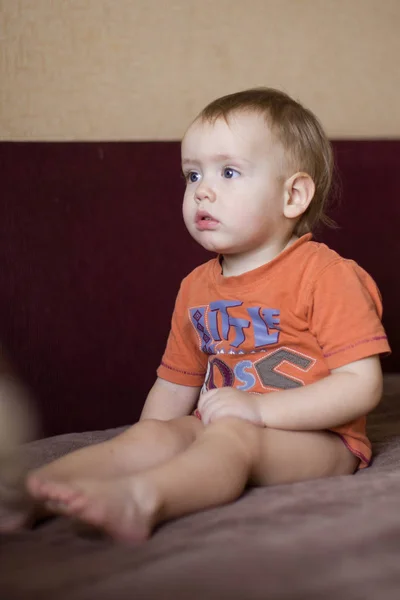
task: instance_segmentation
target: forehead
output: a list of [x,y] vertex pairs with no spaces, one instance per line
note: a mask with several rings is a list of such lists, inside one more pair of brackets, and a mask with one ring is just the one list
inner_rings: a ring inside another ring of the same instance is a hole
[[243,112],[230,115],[226,120],[222,117],[212,122],[197,119],[188,129],[182,141],[182,156],[205,153],[250,155],[269,150],[272,144],[272,138],[270,130],[263,115],[252,112]]

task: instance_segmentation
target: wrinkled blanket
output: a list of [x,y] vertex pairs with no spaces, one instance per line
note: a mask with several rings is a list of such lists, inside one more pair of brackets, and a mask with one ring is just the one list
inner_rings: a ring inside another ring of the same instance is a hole
[[[83,537],[62,517],[47,521],[37,528],[0,539],[0,599],[68,600],[212,599],[292,599],[398,600],[400,596],[400,376],[385,377],[385,391],[383,401],[369,419],[369,433],[374,445],[375,458],[372,466],[356,475],[247,491],[240,500],[230,505],[189,516],[161,526],[149,541],[138,547],[125,547],[105,539]],[[28,445],[27,453],[31,466],[40,465],[73,449],[109,438],[121,430],[71,434],[38,441]]]

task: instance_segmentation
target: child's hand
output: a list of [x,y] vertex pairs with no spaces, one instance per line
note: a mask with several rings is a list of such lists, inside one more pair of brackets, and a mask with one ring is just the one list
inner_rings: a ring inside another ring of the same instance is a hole
[[207,425],[221,418],[228,417],[235,417],[249,421],[257,425],[263,426],[264,424],[261,418],[258,395],[252,394],[238,390],[231,387],[224,387],[211,390],[200,396],[198,408],[203,424]]

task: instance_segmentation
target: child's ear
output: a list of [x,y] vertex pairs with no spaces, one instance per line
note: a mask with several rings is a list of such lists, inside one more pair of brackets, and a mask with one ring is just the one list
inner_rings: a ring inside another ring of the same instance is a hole
[[298,172],[285,181],[284,207],[284,216],[291,219],[300,217],[307,209],[315,193],[315,185],[313,179],[306,172]]

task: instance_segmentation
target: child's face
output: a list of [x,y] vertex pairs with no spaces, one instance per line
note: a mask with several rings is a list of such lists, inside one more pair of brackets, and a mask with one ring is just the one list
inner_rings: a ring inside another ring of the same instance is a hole
[[274,243],[283,230],[284,180],[282,176],[283,148],[273,139],[263,116],[256,113],[241,112],[231,115],[228,123],[222,118],[213,123],[197,121],[191,125],[182,142],[182,169],[187,181],[183,204],[183,215],[186,226],[193,238],[208,250],[223,254],[240,254],[257,252]]

